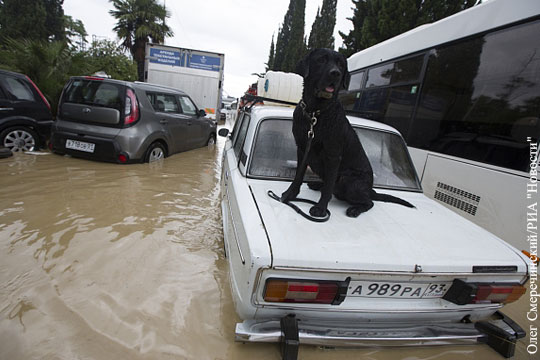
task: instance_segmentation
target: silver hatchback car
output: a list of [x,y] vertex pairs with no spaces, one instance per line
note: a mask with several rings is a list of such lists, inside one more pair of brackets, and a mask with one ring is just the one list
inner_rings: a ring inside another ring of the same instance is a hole
[[60,99],[57,120],[52,128],[52,133],[49,147],[53,152],[91,159],[122,163],[149,162],[161,159],[175,153],[215,144],[216,136],[216,122],[205,117],[205,110],[199,110],[187,94],[176,89],[145,83],[120,81],[94,77],[72,77],[65,87]]

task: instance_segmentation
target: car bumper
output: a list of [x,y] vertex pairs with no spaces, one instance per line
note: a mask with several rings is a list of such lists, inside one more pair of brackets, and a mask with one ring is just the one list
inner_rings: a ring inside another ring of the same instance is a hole
[[247,320],[236,325],[236,341],[243,342],[283,342],[323,346],[366,347],[399,346],[452,345],[482,343],[487,343],[493,347],[493,342],[503,347],[500,351],[495,349],[504,356],[513,354],[516,340],[525,336],[524,331],[513,321],[498,311],[491,319],[474,323],[430,323],[426,324],[396,323],[352,323],[348,324],[327,322],[296,321],[296,329],[292,331],[292,338],[287,339],[291,331],[283,328],[283,319],[263,321]]
[[[119,144],[113,139],[102,138],[93,136],[81,136],[73,134],[60,132],[53,132],[50,141],[52,151],[57,153],[66,154],[76,157],[109,162],[119,163],[118,156],[125,153],[121,149]],[[91,143],[95,145],[93,152],[87,152],[66,148],[66,142],[68,139],[82,142]],[[131,162],[133,161],[128,154],[125,154]]]

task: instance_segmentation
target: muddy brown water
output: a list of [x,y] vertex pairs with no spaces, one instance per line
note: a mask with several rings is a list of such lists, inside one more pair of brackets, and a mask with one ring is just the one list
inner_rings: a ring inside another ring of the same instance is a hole
[[[228,282],[228,266],[224,256],[220,206],[220,163],[224,140],[220,137],[216,146],[175,155],[155,164],[138,164],[126,166],[89,161],[46,153],[17,155],[0,161],[0,359],[276,359],[281,359],[278,344],[244,344],[234,342],[234,328],[239,319],[235,313]],[[310,346],[300,346],[299,359],[503,359],[485,345],[418,348],[364,349],[326,349]],[[520,301],[505,308],[505,312],[527,329],[531,323],[526,318],[529,298],[523,297]],[[534,359],[525,350],[530,341],[526,338],[518,343],[515,359]]]

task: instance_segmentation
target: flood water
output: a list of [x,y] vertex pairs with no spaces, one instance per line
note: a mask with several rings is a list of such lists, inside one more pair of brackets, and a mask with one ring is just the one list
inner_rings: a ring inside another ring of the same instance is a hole
[[[20,154],[0,161],[0,359],[258,359],[281,359],[278,344],[243,344],[234,342],[234,328],[239,319],[235,313],[229,288],[227,263],[224,256],[220,206],[220,163],[224,140],[220,137],[216,146],[175,155],[155,164],[116,165],[48,154]],[[309,346],[300,346],[299,359],[503,359],[484,344],[473,346],[382,349],[325,349]],[[527,330],[530,324],[526,317],[528,299],[524,296],[519,302],[506,307],[505,312]],[[528,338],[519,341],[515,359],[534,359],[526,350]]]

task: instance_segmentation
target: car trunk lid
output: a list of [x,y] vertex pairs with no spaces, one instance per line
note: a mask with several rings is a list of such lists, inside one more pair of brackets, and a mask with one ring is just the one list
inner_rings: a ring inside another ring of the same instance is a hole
[[[471,273],[474,267],[514,266],[517,272],[526,273],[526,264],[517,250],[485,230],[461,217],[420,193],[378,190],[404,199],[415,205],[415,209],[389,203],[376,202],[372,209],[356,218],[350,218],[345,215],[347,204],[334,198],[330,203],[331,218],[326,223],[317,223],[306,220],[289,207],[270,198],[267,193],[270,189],[279,195],[290,185],[285,182],[249,180],[250,185],[268,234],[273,256],[273,266],[311,268],[346,271],[450,273]],[[298,196],[317,201],[321,193],[310,190],[304,184]],[[309,205],[300,205],[305,212],[309,212]]]
[[81,104],[75,104],[67,103],[62,106],[61,114],[61,119],[64,120],[77,122],[92,123],[107,125],[120,125],[120,114],[119,110],[111,108],[92,106]]

